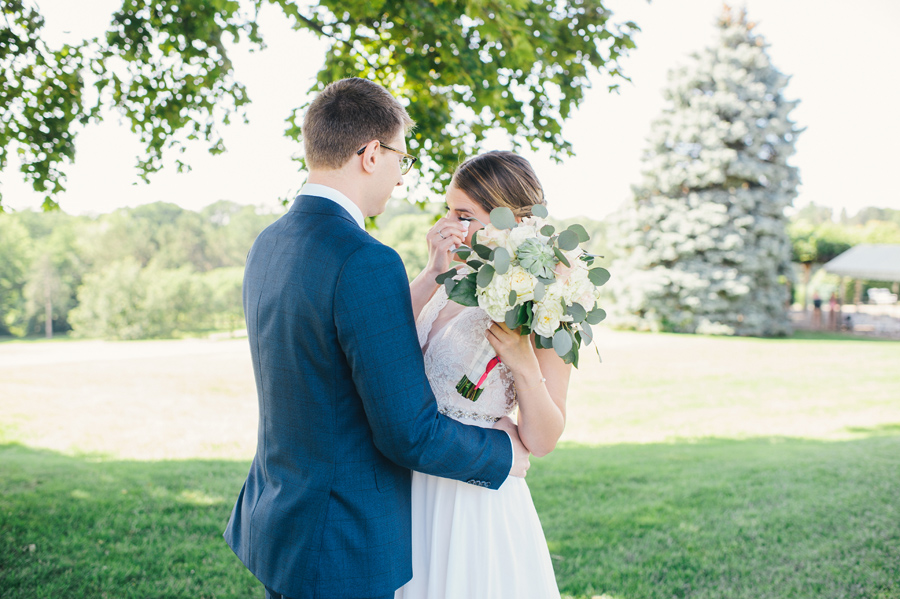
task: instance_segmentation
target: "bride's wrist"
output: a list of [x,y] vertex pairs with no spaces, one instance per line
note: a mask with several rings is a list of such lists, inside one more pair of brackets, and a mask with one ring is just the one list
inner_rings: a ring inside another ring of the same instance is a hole
[[541,373],[539,363],[535,359],[533,363],[521,364],[512,366],[508,365],[518,386],[525,387],[535,387],[546,381]]
[[436,265],[428,264],[423,271],[424,275],[428,277],[431,281],[437,284],[434,280],[436,277],[446,272],[450,269],[448,268],[452,268],[456,265],[452,264],[446,268],[441,268]]

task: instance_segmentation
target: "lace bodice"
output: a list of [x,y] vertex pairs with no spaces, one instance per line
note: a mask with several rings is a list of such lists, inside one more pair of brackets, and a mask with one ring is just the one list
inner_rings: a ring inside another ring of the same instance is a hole
[[480,307],[466,307],[449,319],[439,324],[436,330],[432,330],[436,320],[449,301],[445,288],[441,285],[435,294],[422,310],[416,322],[419,342],[423,349],[426,374],[436,398],[439,411],[455,419],[484,425],[488,425],[503,416],[510,414],[516,408],[516,397],[512,373],[502,364],[492,370],[483,386],[484,390],[477,401],[473,402],[461,396],[456,390],[456,386],[480,346],[484,333],[491,324],[491,318]]

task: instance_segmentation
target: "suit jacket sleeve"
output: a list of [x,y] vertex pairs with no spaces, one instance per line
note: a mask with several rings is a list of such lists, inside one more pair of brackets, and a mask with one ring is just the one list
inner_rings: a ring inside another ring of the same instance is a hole
[[348,258],[336,283],[334,318],[339,341],[349,364],[355,386],[362,400],[376,447],[387,457],[399,465],[428,474],[465,481],[484,481],[493,489],[499,488],[509,473],[512,463],[512,450],[508,435],[503,431],[464,425],[438,413],[434,397],[424,373],[423,356],[417,339],[406,273],[399,256],[391,249],[380,244],[366,244]]

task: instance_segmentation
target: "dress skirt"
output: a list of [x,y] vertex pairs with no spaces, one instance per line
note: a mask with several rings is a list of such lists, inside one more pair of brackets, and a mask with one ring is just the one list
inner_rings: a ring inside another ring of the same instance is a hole
[[412,479],[412,543],[413,579],[395,593],[395,599],[558,599],[560,595],[556,583],[547,543],[525,479],[510,476],[498,490],[489,490],[470,484],[414,472]]

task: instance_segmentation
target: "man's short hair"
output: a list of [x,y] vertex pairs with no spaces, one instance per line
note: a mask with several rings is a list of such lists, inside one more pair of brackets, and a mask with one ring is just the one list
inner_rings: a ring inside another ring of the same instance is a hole
[[387,143],[399,132],[405,133],[415,125],[403,106],[383,87],[369,80],[358,78],[347,78],[329,84],[311,103],[304,116],[302,132],[308,168],[335,169],[340,168],[362,147],[374,139]]

